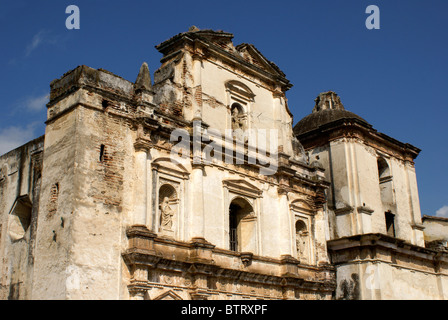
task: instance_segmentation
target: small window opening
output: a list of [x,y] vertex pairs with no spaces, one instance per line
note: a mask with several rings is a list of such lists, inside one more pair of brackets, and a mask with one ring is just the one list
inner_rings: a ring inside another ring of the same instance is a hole
[[105,161],[104,160],[105,147],[102,143],[100,147],[100,152],[99,161],[101,162]]
[[109,106],[109,102],[106,100],[102,100],[102,106],[104,109],[108,107]]
[[378,171],[380,182],[386,178],[388,178],[390,175],[390,169],[387,163],[383,158],[379,158],[377,161]]
[[394,237],[396,236],[395,233],[395,215],[392,213],[388,211],[389,212],[385,212],[385,216],[386,226],[387,235]]

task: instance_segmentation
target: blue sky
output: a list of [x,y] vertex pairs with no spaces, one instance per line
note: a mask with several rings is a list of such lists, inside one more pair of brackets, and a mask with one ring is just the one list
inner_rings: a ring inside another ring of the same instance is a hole
[[[316,96],[322,91],[333,90],[339,94],[346,109],[356,113],[371,123],[377,130],[403,142],[407,142],[423,150],[416,161],[416,165],[422,214],[448,216],[447,159],[448,77],[448,0],[418,0],[382,0],[247,1],[243,0],[211,1],[107,1],[103,0],[73,1],[12,1],[0,0],[0,97],[0,155],[44,133],[45,110],[50,82],[79,65],[106,69],[131,81],[135,81],[141,62],[146,61],[152,73],[159,67],[161,54],[153,47],[176,34],[187,31],[192,24],[202,29],[223,30],[234,34],[234,44],[251,43],[285,72],[287,77],[294,85],[287,95],[295,123],[311,112]],[[65,25],[66,7],[73,4],[80,8],[80,30],[68,30]],[[373,4],[380,8],[380,30],[368,30],[365,26],[367,6]]]

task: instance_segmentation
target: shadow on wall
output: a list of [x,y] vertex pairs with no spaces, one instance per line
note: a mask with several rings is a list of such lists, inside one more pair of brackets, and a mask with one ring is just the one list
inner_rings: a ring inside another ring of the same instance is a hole
[[347,281],[347,279],[345,279],[341,282],[340,287],[342,292],[342,296],[337,299],[340,300],[359,300],[360,297],[359,292],[359,278],[358,274],[354,273],[352,274],[351,275],[351,280]]

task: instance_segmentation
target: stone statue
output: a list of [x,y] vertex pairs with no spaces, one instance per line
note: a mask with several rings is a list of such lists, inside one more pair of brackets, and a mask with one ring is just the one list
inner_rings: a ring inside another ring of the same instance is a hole
[[296,234],[296,239],[297,251],[298,257],[300,257],[304,254],[305,248],[305,241],[302,237],[301,232],[300,232]]
[[291,138],[292,142],[293,154],[293,159],[300,162],[307,163],[307,157],[304,148],[298,139],[297,139],[293,134]]
[[231,111],[232,126],[233,136],[235,138],[238,140],[243,141],[243,139],[247,140],[247,137],[245,137],[244,132],[246,129],[245,121],[244,116],[240,110],[239,111],[238,107],[234,107]]
[[232,129],[234,130],[243,129],[243,125],[242,121],[240,117],[238,107],[237,109],[236,107],[232,109]]
[[161,210],[161,228],[165,230],[171,230],[172,228],[174,212],[171,208],[169,204],[169,200],[168,197],[164,197],[163,201],[160,206]]
[[301,260],[306,261],[308,260],[307,247],[307,241],[308,231],[306,230],[297,230],[296,233],[296,241],[297,257]]

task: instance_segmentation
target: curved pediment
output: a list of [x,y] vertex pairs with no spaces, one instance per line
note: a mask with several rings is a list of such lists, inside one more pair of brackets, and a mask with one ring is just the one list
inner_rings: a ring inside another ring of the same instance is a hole
[[166,173],[177,176],[183,179],[187,179],[189,175],[189,173],[187,169],[179,162],[174,159],[172,159],[168,157],[163,157],[153,160],[151,164],[152,168],[158,171]]
[[237,94],[250,101],[252,101],[255,96],[251,89],[245,84],[239,81],[235,80],[228,80],[225,85],[226,89],[232,92],[233,93]]
[[306,200],[302,199],[296,199],[298,200],[294,200],[290,205],[290,208],[293,210],[306,213],[312,214],[314,213],[314,209],[313,204]]

